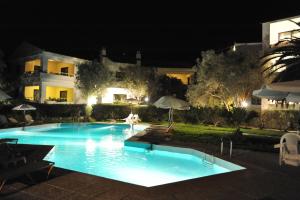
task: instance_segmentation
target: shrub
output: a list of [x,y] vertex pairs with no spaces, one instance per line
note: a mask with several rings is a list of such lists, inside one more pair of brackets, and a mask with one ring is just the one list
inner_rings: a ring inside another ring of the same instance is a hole
[[32,112],[31,112],[34,116],[35,114],[37,118],[61,118],[74,117],[79,115],[84,116],[85,114],[85,105],[81,104],[47,104],[29,103],[33,106],[37,108],[37,110]]

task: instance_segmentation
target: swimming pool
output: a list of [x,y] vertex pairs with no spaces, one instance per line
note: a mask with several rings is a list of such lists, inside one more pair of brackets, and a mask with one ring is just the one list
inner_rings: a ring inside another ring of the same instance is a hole
[[146,147],[142,147],[133,143],[125,146],[123,141],[147,127],[144,125],[136,125],[132,132],[129,125],[123,124],[97,124],[83,123],[81,124],[54,124],[26,127],[25,131],[18,129],[8,129],[0,131],[0,138],[18,138],[20,144],[28,144],[55,145],[51,152],[47,155],[45,159],[50,161],[54,161],[56,166],[63,168],[104,177],[125,182],[144,186],[148,187],[196,178],[238,170],[245,169],[242,167],[214,157],[213,161],[206,158],[207,154],[194,150],[162,146],[156,146],[150,151]]

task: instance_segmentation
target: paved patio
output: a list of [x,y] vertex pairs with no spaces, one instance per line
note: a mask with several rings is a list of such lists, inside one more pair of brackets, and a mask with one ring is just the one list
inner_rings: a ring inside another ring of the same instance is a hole
[[[247,168],[246,170],[217,175],[180,182],[148,188],[81,173],[55,168],[49,180],[38,179],[39,183],[32,185],[28,185],[27,181],[20,179],[7,184],[1,193],[0,199],[6,200],[11,199],[37,200],[40,199],[59,199],[63,200],[72,199],[110,200],[117,199],[123,200],[156,199],[160,200],[199,199],[219,200],[223,199],[238,200],[271,200],[288,199],[286,200],[300,199],[300,192],[299,188],[300,182],[300,168],[285,166],[280,167],[278,164],[278,154],[238,150],[234,149],[232,159],[224,155],[222,158],[243,166]],[[170,141],[168,142],[161,142],[167,145],[190,147],[215,155],[219,157],[219,147],[194,143],[175,143]],[[37,174],[36,177],[42,177],[43,174]]]

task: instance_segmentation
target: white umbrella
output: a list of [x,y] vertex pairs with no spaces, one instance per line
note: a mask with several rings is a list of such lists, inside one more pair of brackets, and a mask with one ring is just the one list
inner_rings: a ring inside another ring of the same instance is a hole
[[300,93],[292,93],[288,94],[288,96],[286,97],[286,101],[289,102],[299,103],[300,101]]
[[[11,110],[22,111],[23,111],[24,117],[25,119],[25,112],[31,110],[36,110],[36,108],[30,105],[26,104],[22,104],[20,105],[15,107]],[[25,124],[24,123],[23,130],[24,130],[25,126],[24,128]]]
[[277,91],[270,89],[269,89],[265,86],[262,87],[262,88],[258,90],[254,90],[252,94],[257,97],[262,98],[270,99],[273,100],[277,100],[277,101],[285,99],[288,95],[289,93],[287,92]]
[[279,82],[273,83],[268,85],[267,88],[270,89],[278,91],[285,92],[300,93],[300,80],[293,80],[295,81],[291,81]]
[[174,109],[179,110],[188,110],[190,109],[190,105],[185,101],[174,97],[172,96],[163,96],[154,103],[155,106],[159,108],[168,109],[169,109],[169,122],[170,124],[173,120],[173,111]]
[[36,110],[36,108],[28,104],[21,104],[21,105],[14,107],[13,110],[27,111],[30,110]]
[[36,110],[36,108],[30,105],[26,104],[22,104],[20,105],[15,107],[11,110],[22,111],[24,112],[24,116],[25,116],[25,112],[31,110]]
[[12,98],[13,97],[11,97],[1,90],[0,91],[0,101],[5,101]]

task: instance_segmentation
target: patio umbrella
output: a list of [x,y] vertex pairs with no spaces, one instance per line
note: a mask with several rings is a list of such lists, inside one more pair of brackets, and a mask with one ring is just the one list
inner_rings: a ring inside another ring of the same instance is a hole
[[[32,110],[36,110],[36,108],[30,105],[26,104],[22,104],[20,105],[15,107],[11,110],[22,111],[23,111],[24,117],[25,118],[26,111]],[[23,131],[25,128],[25,124],[24,122]]]
[[278,101],[281,100],[285,99],[288,96],[289,92],[276,91],[271,89],[269,89],[265,86],[262,87],[262,88],[258,90],[254,90],[252,94],[254,94],[252,95],[260,98],[264,98]]
[[173,111],[174,109],[179,110],[189,110],[190,108],[189,104],[185,101],[174,97],[172,96],[163,96],[154,103],[154,107],[155,106],[158,108],[169,109],[169,123],[170,125],[172,121],[173,123]]
[[286,97],[286,101],[288,102],[299,103],[300,101],[300,93],[292,93],[288,94],[288,96]]
[[300,80],[294,80],[292,81],[278,82],[267,85],[267,88],[270,89],[283,92],[300,93]]
[[0,91],[0,101],[5,101],[12,98],[13,97],[11,97],[1,90]]
[[30,105],[26,104],[22,104],[20,105],[15,107],[11,110],[22,111],[23,111],[24,117],[25,119],[25,115],[26,111],[32,110],[36,110],[36,108]]

